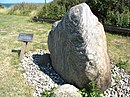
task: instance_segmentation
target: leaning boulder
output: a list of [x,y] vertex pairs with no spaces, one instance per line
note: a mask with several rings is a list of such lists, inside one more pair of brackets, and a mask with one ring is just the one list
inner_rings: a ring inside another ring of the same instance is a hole
[[111,84],[110,64],[109,59],[107,52],[106,36],[105,35],[104,29],[102,25],[98,20],[98,19],[91,11],[88,5],[84,3],[82,3],[71,8],[69,12],[65,14],[65,15],[61,20],[54,23],[52,28],[49,34],[48,41],[48,47],[51,54],[51,57],[52,65],[56,71],[60,74],[62,78],[68,82],[77,86],[80,88],[84,88],[82,87],[88,88],[88,83],[91,82],[95,82],[100,89],[104,90],[110,86]]

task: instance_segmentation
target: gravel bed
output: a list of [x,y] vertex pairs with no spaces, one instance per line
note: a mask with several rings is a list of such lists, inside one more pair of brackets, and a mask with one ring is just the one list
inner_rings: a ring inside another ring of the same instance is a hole
[[64,84],[64,80],[54,71],[52,67],[49,63],[45,66],[42,66],[38,65],[38,61],[39,55],[42,55],[46,53],[46,52],[41,51],[43,50],[38,50],[37,52],[33,52],[33,53],[30,52],[26,54],[25,55],[23,59],[20,64],[22,68],[25,72],[22,74],[23,76],[27,81],[28,85],[30,85],[34,87],[34,89],[33,96],[36,97],[40,97],[43,92],[43,91],[47,90],[51,90],[52,88],[56,88],[60,85]]
[[[34,90],[33,95],[35,97],[41,97],[41,94],[46,90],[51,90],[52,88],[56,88],[60,85],[64,84],[65,82],[54,70],[50,64],[51,63],[49,63],[45,65],[38,65],[39,56],[43,56],[41,55],[48,53],[47,51],[39,50],[35,51],[37,52],[29,52],[25,54],[23,59],[20,64],[22,68],[25,72],[22,74],[23,76],[27,81],[28,85],[30,85],[32,86]],[[102,97],[130,97],[130,76],[126,74],[124,70],[114,65],[112,65],[111,69],[112,79],[112,83],[111,88],[107,89],[102,95]]]
[[103,97],[130,97],[130,76],[125,73],[125,70],[120,68],[115,65],[112,65],[111,68],[111,72],[112,76],[111,77],[112,83],[111,88],[110,88],[105,91],[104,90],[104,94]]

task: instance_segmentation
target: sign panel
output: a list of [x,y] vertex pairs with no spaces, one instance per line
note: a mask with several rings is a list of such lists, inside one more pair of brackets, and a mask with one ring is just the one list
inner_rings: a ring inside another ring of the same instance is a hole
[[33,37],[33,34],[30,34],[20,33],[18,39],[18,41],[27,42],[31,42]]

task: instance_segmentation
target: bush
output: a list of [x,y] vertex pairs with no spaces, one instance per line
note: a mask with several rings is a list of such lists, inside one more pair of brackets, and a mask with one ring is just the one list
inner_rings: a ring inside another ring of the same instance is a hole
[[67,12],[71,7],[72,7],[78,4],[86,1],[87,0],[53,0],[55,4],[56,2],[57,4],[65,7]]
[[37,4],[25,3],[20,3],[13,5],[9,10],[8,14],[12,15],[15,14],[13,15],[18,15],[29,16],[31,12],[38,9],[38,5]]
[[117,12],[111,11],[108,13],[108,18],[105,22],[105,24],[109,25],[113,25],[121,27],[128,27],[130,23],[130,20],[129,22],[130,18],[129,13],[128,11],[124,11],[123,13],[119,13],[117,10]]
[[0,8],[4,8],[4,6],[0,4]]
[[120,26],[127,27],[129,24],[129,13],[128,15],[129,11],[129,2],[130,1],[126,0],[121,1],[123,0],[87,0],[88,5],[90,5],[90,7],[95,15],[96,15],[103,24],[111,25]]
[[56,20],[61,19],[64,15],[64,14],[66,11],[65,7],[59,5],[55,3],[49,3],[51,4],[47,4],[41,8],[42,9],[38,12],[37,16],[41,18],[45,18],[54,19]]
[[124,27],[128,27],[128,26],[130,23],[130,16],[129,12],[130,6],[129,0],[122,0],[124,1],[120,0],[54,0],[54,2],[65,7],[66,8],[66,12],[67,11],[73,6],[80,3],[85,2],[89,5],[92,11],[99,19],[99,21],[103,23],[104,24],[118,26]]

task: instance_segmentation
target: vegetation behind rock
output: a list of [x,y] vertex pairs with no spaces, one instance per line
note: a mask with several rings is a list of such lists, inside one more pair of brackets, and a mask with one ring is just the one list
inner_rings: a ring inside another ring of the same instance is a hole
[[32,12],[34,15],[34,11],[38,10],[39,7],[42,6],[42,4],[39,6],[38,4],[26,3],[22,2],[24,3],[18,3],[12,6],[9,10],[8,14],[13,15],[19,15],[26,16],[30,16]]
[[21,15],[28,16],[37,16],[41,18],[46,18],[53,19],[57,20],[62,18],[65,13],[73,6],[83,2],[86,2],[90,7],[93,12],[99,19],[103,24],[118,26],[127,27],[130,25],[130,4],[129,0],[96,0],[54,0],[50,3],[44,4],[40,4],[40,7],[39,4],[23,3],[16,4],[12,7],[10,9],[8,13],[9,14]]
[[4,6],[0,4],[0,9],[3,8],[4,8]]

